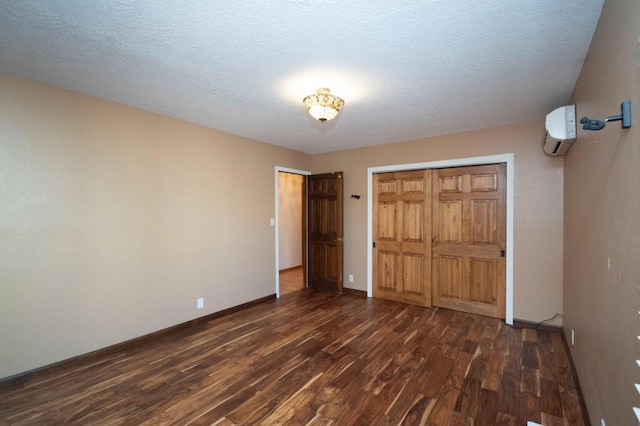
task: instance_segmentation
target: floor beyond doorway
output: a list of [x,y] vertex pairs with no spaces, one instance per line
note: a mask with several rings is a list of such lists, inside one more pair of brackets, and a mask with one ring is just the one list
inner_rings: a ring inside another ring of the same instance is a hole
[[300,266],[280,271],[280,296],[287,294],[297,291],[301,290],[305,288],[304,281],[304,275],[302,266]]

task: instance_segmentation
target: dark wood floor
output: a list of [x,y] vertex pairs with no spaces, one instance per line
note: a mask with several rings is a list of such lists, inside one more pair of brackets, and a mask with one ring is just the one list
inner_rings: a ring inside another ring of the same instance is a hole
[[303,272],[302,266],[285,270],[284,270],[279,273],[280,283],[280,295],[282,296],[305,288]]
[[0,390],[0,422],[7,424],[267,424],[326,424],[525,425],[528,419],[548,425],[583,425],[576,389],[560,334],[544,330],[514,329],[498,320],[441,309],[429,309],[347,295],[339,296],[306,289],[162,338],[153,343],[82,365],[40,376],[18,387]]

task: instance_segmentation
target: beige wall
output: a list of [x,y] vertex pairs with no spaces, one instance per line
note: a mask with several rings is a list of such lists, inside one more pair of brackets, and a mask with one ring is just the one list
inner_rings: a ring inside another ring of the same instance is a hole
[[302,216],[303,176],[284,172],[279,172],[278,177],[279,182],[278,191],[278,200],[279,206],[278,210],[279,234],[279,267],[281,270],[302,265]]
[[[424,162],[509,153],[514,153],[515,184],[514,193],[514,318],[535,321],[540,321],[562,312],[562,249],[563,241],[562,226],[563,166],[562,159],[548,156],[541,150],[541,140],[544,130],[543,121],[399,143],[317,155],[312,156],[311,164],[313,172],[344,171],[344,276],[354,274],[354,284],[345,282],[345,286],[366,291],[367,258],[367,167]],[[351,193],[363,196],[358,200],[350,198]]]
[[579,118],[585,116],[603,120],[606,116],[619,114],[622,99],[632,99],[633,128],[622,130],[619,123],[610,123],[600,132],[578,131],[578,138],[565,158],[565,242],[564,293],[565,333],[575,330],[575,345],[571,349],[592,422],[598,425],[603,418],[607,425],[637,425],[631,406],[640,406],[640,399],[634,387],[640,378],[640,370],[634,361],[640,357],[640,345],[636,337],[640,332],[638,311],[640,307],[640,2],[636,0],[607,0],[573,96]]
[[[0,336],[4,344],[0,357],[0,377],[5,377],[94,350],[273,293],[275,289],[275,235],[268,219],[274,216],[274,166],[321,172],[345,171],[345,275],[354,274],[355,282],[345,286],[366,290],[367,167],[515,153],[514,318],[541,321],[562,310],[562,210],[563,160],[544,155],[539,144],[544,129],[541,121],[519,125],[333,153],[309,156],[23,79],[0,75],[0,115],[2,122],[0,137],[0,289]],[[197,297],[205,297],[205,310],[195,309]],[[351,193],[361,195],[359,201],[350,197]]]
[[[274,193],[274,166],[308,169],[308,156],[31,81],[0,75],[0,346],[0,377],[5,377],[123,341],[255,299],[275,293],[275,232],[268,219],[275,216]],[[205,297],[205,309],[196,310],[197,297]]]

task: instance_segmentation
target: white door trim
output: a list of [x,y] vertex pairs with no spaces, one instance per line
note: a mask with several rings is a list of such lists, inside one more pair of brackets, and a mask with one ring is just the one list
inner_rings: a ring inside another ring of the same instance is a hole
[[513,234],[514,208],[514,153],[503,154],[425,162],[371,167],[367,168],[367,296],[372,298],[372,270],[373,266],[372,257],[373,231],[373,174],[378,173],[415,170],[433,168],[440,168],[503,163],[507,163],[507,178],[506,227],[507,231],[506,240],[506,316],[505,321],[509,326],[513,324]]
[[[276,297],[280,298],[279,267],[279,172],[291,173],[306,176],[311,175],[311,172],[284,167],[279,166],[275,166],[275,214],[274,221],[275,243],[275,287]],[[303,256],[306,256],[306,248],[302,247],[304,251]]]

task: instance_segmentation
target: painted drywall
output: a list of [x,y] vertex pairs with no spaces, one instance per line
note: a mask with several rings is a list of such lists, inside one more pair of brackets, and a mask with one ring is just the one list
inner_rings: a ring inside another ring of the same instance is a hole
[[[345,171],[345,251],[344,274],[354,274],[354,282],[344,286],[366,291],[367,167],[508,153],[515,153],[515,199],[514,318],[540,321],[562,310],[562,204],[563,160],[544,155],[539,147],[544,125],[539,121],[526,124],[312,156],[264,144],[91,97],[6,75],[0,75],[0,149],[0,288],[0,337],[4,343],[0,358],[0,377],[5,377],[98,349],[275,292],[275,235],[268,219],[274,216],[274,166],[319,172]],[[196,310],[197,297],[205,297],[205,309]]]
[[573,95],[578,115],[603,120],[606,116],[619,114],[621,100],[632,100],[632,128],[624,130],[614,121],[598,132],[578,130],[578,138],[565,158],[565,245],[564,292],[565,334],[575,330],[575,346],[570,347],[592,423],[598,425],[603,418],[607,425],[625,425],[638,424],[631,407],[640,405],[640,397],[633,386],[640,380],[640,371],[635,360],[640,358],[640,344],[636,336],[640,334],[640,177],[640,2],[636,0],[607,0]]
[[279,268],[282,270],[302,265],[302,216],[303,176],[290,173],[278,172],[278,191],[279,251]]
[[[255,299],[275,293],[275,229],[268,220],[275,215],[273,170],[275,166],[308,169],[308,155],[253,141],[91,97],[7,75],[0,75],[0,326],[0,378],[9,376],[130,339]],[[196,310],[196,298],[205,297],[205,309]]]
[[[515,186],[514,193],[514,318],[532,321],[541,321],[562,312],[563,176],[563,160],[545,155],[540,146],[545,126],[541,120],[529,123],[359,149],[314,155],[311,160],[312,172],[344,171],[344,276],[354,274],[354,283],[345,283],[345,287],[366,291],[367,262],[366,257],[367,231],[367,167],[434,161],[508,153],[514,153]],[[350,197],[351,193],[361,195],[359,200]]]

